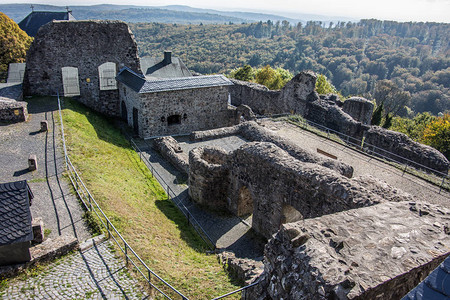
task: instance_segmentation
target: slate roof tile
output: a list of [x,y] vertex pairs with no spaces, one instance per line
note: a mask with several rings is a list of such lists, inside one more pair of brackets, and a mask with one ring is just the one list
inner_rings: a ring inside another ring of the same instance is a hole
[[26,181],[19,181],[17,182],[13,182],[0,184],[0,246],[15,243],[29,241],[33,239],[31,220],[30,204],[33,196]]
[[450,256],[445,259],[443,263],[439,266],[423,281],[416,287],[407,294],[402,300],[423,300],[434,299],[438,300],[445,299],[450,299]]
[[190,77],[172,78],[149,80],[142,75],[136,73],[130,69],[125,67],[126,68],[121,69],[115,79],[131,88],[138,93],[149,93],[182,90],[190,89],[234,85],[231,81],[222,75],[194,76]]
[[18,23],[19,27],[23,30],[30,36],[34,37],[38,31],[41,26],[46,24],[54,20],[75,20],[75,19],[70,12],[66,12],[44,11],[33,11],[20,22]]

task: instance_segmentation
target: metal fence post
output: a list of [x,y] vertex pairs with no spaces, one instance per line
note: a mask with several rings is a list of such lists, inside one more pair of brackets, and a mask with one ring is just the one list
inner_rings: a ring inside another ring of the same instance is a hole
[[128,266],[128,260],[127,249],[127,245],[124,241],[124,249],[126,261],[126,265]]
[[403,171],[402,176],[402,178],[405,173],[407,169],[408,165],[406,162],[405,167]]
[[108,234],[108,239],[112,238],[111,237],[110,229],[109,228],[109,223],[110,222],[106,221]]
[[444,175],[440,186],[439,193],[440,195],[443,186],[446,178],[447,178],[447,175],[445,175],[445,177]]

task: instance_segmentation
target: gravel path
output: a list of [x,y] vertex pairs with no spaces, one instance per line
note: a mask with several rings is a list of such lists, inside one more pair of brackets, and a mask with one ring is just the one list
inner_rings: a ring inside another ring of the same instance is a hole
[[[0,175],[1,182],[27,180],[34,195],[31,208],[33,218],[39,217],[43,219],[45,228],[51,230],[49,237],[55,237],[63,234],[74,235],[79,241],[83,241],[91,236],[82,218],[83,211],[76,197],[70,193],[69,185],[61,176],[65,168],[61,145],[60,130],[56,122],[59,117],[56,100],[46,101],[31,99],[28,106],[30,116],[29,121],[25,122],[1,126],[0,131]],[[38,171],[28,171],[28,158],[29,154],[36,154]],[[47,119],[49,132],[40,132],[40,123],[40,122]]]

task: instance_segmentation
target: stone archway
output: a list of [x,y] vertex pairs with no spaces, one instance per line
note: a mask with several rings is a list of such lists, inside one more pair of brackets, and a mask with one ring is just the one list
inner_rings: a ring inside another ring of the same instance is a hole
[[303,215],[295,208],[292,206],[288,204],[283,204],[281,213],[282,213],[280,221],[280,225],[282,224],[294,222],[305,219],[304,218]]

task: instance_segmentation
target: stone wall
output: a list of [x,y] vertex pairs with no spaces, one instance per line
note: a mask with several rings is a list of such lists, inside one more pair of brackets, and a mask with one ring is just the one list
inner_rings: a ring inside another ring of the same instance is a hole
[[156,150],[174,166],[180,171],[185,174],[189,174],[189,163],[188,154],[183,151],[176,140],[172,137],[164,137],[158,138],[153,141],[153,145]]
[[265,270],[260,278],[261,283],[246,292],[246,299],[391,299],[400,299],[429,274],[449,253],[450,237],[449,233],[450,215],[449,211],[433,205],[403,201],[396,203],[388,202],[372,206],[283,225],[278,233],[270,240],[265,249]]
[[227,195],[229,184],[229,180],[228,153],[220,148],[214,148],[210,147],[206,148],[201,147],[190,150],[189,157],[189,194],[192,200],[212,210],[227,211]]
[[404,156],[406,160],[396,157],[397,161],[404,162],[410,160],[443,173],[447,173],[450,163],[443,155],[436,150],[413,141],[407,137],[399,135],[378,127],[366,125],[370,123],[372,104],[364,98],[352,98],[343,103],[331,97],[321,97],[314,91],[316,76],[311,72],[302,72],[297,75],[279,91],[270,91],[263,86],[239,81],[233,81],[234,86],[230,87],[231,100],[233,105],[245,104],[251,107],[256,113],[265,115],[285,113],[300,114],[308,120],[353,137],[361,141],[365,136],[365,142],[385,150],[390,151],[399,156]]
[[[346,210],[375,204],[383,201],[382,197],[374,194],[356,182],[328,169],[313,163],[302,162],[292,157],[285,151],[271,143],[253,142],[244,145],[233,152],[230,164],[230,171],[231,183],[229,193],[230,210],[234,213],[239,215],[247,213],[253,213],[252,226],[257,232],[269,239],[279,229],[280,225],[289,221],[311,218]],[[242,209],[242,202],[247,203],[248,197],[252,198],[247,211]]]
[[374,106],[372,102],[364,98],[360,97],[352,97],[346,100],[345,100],[342,107],[343,111],[350,115],[353,119],[364,124],[370,125],[373,112]]
[[[367,146],[369,150],[372,150],[374,155],[378,155],[390,158],[398,162],[407,164],[411,166],[411,161],[433,169],[442,173],[447,174],[448,170],[450,166],[450,162],[446,159],[444,155],[435,149],[429,146],[421,144],[412,140],[405,134],[389,130],[376,126],[371,126],[365,133],[365,138],[364,142],[390,152],[395,155]],[[413,163],[411,167],[421,168]],[[422,168],[426,171],[430,171],[427,168]]]
[[350,178],[353,173],[353,169],[350,165],[331,159],[323,158],[315,153],[305,149],[286,139],[280,136],[275,132],[258,125],[255,121],[247,122],[232,127],[215,129],[206,131],[194,132],[191,135],[191,139],[196,140],[204,140],[223,137],[233,135],[239,135],[249,141],[269,142],[274,144],[286,151],[295,158],[301,161],[312,163],[316,163],[320,165],[331,169]]
[[119,101],[117,89],[113,90],[100,90],[99,75],[98,67],[106,62],[112,62],[116,64],[116,72],[125,65],[135,71],[140,73],[137,45],[127,24],[120,21],[53,21],[41,27],[36,36],[27,54],[26,68],[23,85],[24,95],[52,95],[58,93],[63,94],[62,67],[78,67],[80,94],[79,101],[99,112],[112,116],[119,116]]
[[13,123],[27,121],[28,119],[27,103],[22,101],[16,101],[6,98],[0,97],[0,122],[9,123]]
[[[235,116],[236,110],[228,107],[228,91],[227,87],[208,87],[174,91],[140,94],[139,123],[139,135],[144,138],[178,134],[188,134],[196,130],[204,130],[208,129],[234,125],[236,120]],[[175,124],[170,124],[170,118],[174,116],[179,116],[179,123]]]

